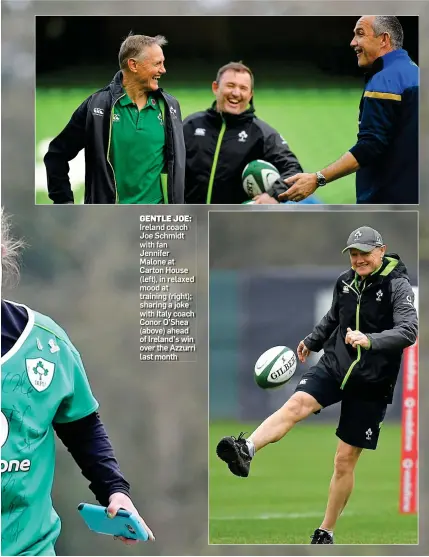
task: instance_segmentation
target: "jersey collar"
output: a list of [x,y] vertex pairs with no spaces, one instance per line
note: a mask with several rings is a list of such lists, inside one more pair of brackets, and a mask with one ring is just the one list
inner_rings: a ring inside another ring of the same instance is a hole
[[8,300],[4,300],[11,304],[22,307],[26,310],[28,317],[28,321],[24,329],[14,345],[10,350],[1,357],[0,362],[2,365],[12,357],[22,346],[25,341],[28,337],[34,325],[35,320],[35,316],[33,311],[28,307],[23,304],[19,304]]
[[409,58],[407,50],[401,49],[396,49],[381,56],[376,59],[373,63],[371,67],[368,71],[366,75],[367,80],[375,74],[385,68],[389,67],[399,59],[402,58]]
[[[121,106],[134,105],[135,103],[133,102],[125,91],[125,89],[123,89],[123,91],[124,95],[120,98],[118,102]],[[147,102],[143,109],[149,107],[156,110],[157,106],[157,101],[154,96],[150,92],[148,95]]]

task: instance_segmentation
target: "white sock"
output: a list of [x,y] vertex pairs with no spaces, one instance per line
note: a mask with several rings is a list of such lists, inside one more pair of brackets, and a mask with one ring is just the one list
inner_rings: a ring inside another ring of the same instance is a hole
[[255,452],[255,447],[253,441],[246,439],[246,444],[248,448],[250,457],[253,458],[254,455],[256,451]]
[[329,530],[325,528],[321,528],[321,526],[319,529],[324,531],[328,533],[332,538],[333,536],[333,531]]

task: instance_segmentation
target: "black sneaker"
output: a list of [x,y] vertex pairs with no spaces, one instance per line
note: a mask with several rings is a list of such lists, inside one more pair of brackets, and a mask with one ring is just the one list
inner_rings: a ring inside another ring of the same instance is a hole
[[311,544],[334,544],[334,540],[332,536],[326,531],[322,529],[316,529],[311,537]]
[[251,460],[243,431],[238,438],[231,436],[222,438],[218,444],[216,450],[218,457],[222,460],[227,463],[230,471],[237,476],[246,477],[249,475],[250,463]]

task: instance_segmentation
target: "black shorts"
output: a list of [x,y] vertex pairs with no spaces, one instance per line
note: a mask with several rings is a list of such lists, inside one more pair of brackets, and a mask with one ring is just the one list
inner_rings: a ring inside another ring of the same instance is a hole
[[375,450],[377,446],[380,430],[387,408],[387,402],[378,400],[368,400],[360,397],[352,396],[340,389],[340,385],[324,366],[316,365],[311,368],[302,377],[294,392],[300,391],[305,392],[313,396],[319,403],[324,408],[341,401],[341,413],[336,435],[347,444],[357,447]]

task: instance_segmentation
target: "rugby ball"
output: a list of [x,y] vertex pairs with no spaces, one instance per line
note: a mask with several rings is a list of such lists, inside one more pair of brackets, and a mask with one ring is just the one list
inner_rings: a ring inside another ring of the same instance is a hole
[[283,346],[276,346],[263,353],[256,362],[254,370],[254,377],[257,385],[263,389],[269,389],[276,388],[283,385],[289,381],[293,375],[296,369],[297,362],[295,354],[290,348]]
[[252,198],[257,195],[264,193],[272,194],[274,182],[281,177],[276,167],[267,161],[261,160],[255,160],[246,165],[243,171],[242,178],[243,187],[249,197]]

